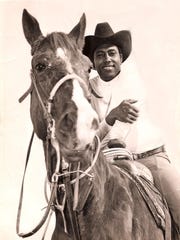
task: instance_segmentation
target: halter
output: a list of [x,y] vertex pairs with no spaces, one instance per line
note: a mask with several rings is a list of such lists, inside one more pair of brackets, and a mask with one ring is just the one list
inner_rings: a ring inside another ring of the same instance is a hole
[[[37,225],[34,229],[27,233],[21,233],[19,229],[21,213],[22,206],[23,192],[25,175],[29,157],[34,134],[32,135],[27,155],[24,173],[22,183],[18,210],[16,227],[16,231],[19,236],[24,238],[32,235],[38,231],[42,226],[50,215],[51,215],[50,211],[55,200],[56,199],[55,207],[60,211],[63,219],[64,227],[64,231],[67,233],[66,219],[64,213],[64,208],[67,197],[68,191],[66,188],[70,189],[69,184],[74,184],[74,192],[73,209],[70,209],[70,214],[72,214],[76,209],[78,203],[79,185],[79,180],[86,176],[87,176],[92,180],[93,176],[90,172],[94,166],[98,158],[100,150],[100,141],[98,137],[99,136],[95,136],[96,143],[96,150],[92,161],[90,166],[84,171],[80,171],[80,163],[78,163],[78,169],[75,171],[68,171],[68,163],[64,160],[63,156],[60,156],[60,147],[55,135],[55,121],[51,114],[52,104],[54,98],[56,93],[63,83],[70,79],[77,80],[80,84],[80,85],[84,86],[85,93],[88,95],[88,91],[82,78],[81,78],[75,74],[69,74],[60,79],[55,85],[51,91],[48,99],[47,108],[43,102],[37,86],[35,77],[32,71],[31,73],[32,83],[36,91],[38,98],[43,110],[45,117],[47,121],[47,139],[49,139],[56,152],[57,159],[54,173],[52,175],[50,185],[51,183],[51,188],[50,199],[47,198],[47,194],[45,194],[48,204],[44,215],[41,221]],[[58,185],[58,181],[60,177],[65,176],[69,176],[75,173],[77,174],[76,178],[70,181],[68,185],[64,184]],[[63,199],[62,204],[59,203],[56,196],[57,188],[64,189],[64,195]],[[73,239],[80,239],[80,236],[73,231]],[[62,165],[63,173],[59,173],[60,166],[62,160]],[[27,92],[23,96],[27,96]],[[79,231],[79,228],[74,230]],[[20,98],[23,100],[24,98]]]

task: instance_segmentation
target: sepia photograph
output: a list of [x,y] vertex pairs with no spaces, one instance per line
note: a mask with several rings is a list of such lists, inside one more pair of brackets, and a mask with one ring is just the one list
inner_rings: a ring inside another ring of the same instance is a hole
[[114,0],[110,1],[100,0],[0,0],[0,166],[0,238],[6,240],[18,240],[23,238],[37,240],[180,240],[180,29],[180,4],[178,0],[154,0],[150,1],[136,0]]

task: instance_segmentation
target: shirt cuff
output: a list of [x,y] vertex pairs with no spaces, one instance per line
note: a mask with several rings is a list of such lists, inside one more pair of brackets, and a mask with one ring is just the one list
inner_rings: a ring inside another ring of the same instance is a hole
[[108,134],[112,127],[111,125],[107,124],[106,120],[105,119],[100,123],[99,128],[96,133],[100,139],[101,140]]

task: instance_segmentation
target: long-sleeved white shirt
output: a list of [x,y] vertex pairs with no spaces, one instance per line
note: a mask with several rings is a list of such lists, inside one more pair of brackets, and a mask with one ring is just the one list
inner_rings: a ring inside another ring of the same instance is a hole
[[[150,121],[145,108],[145,92],[140,80],[136,75],[132,76],[132,74],[123,77],[123,73],[120,74],[112,80],[108,82],[103,81],[99,76],[94,78],[90,79],[90,83],[92,90],[103,98],[97,98],[92,93],[91,102],[92,106],[98,114],[99,118],[101,122],[100,127],[98,133],[102,141],[102,149],[106,148],[109,140],[116,138],[122,141],[124,141],[128,150],[134,153],[141,153],[146,151],[151,150],[163,145],[163,143],[159,129],[154,126]],[[110,111],[115,107],[119,105],[124,99],[133,99],[139,101],[135,105],[139,110],[139,116],[133,124],[125,123],[116,120],[115,124],[111,127],[106,123],[105,118]]]

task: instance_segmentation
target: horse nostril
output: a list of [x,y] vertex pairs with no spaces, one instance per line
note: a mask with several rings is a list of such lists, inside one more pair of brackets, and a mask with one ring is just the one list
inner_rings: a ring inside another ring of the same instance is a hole
[[73,116],[74,115],[70,113],[66,113],[65,115],[61,120],[61,128],[65,130],[69,130],[73,129],[74,123]]
[[91,129],[97,130],[99,126],[99,123],[97,119],[95,117],[92,122]]

